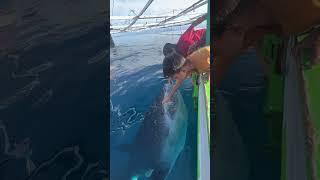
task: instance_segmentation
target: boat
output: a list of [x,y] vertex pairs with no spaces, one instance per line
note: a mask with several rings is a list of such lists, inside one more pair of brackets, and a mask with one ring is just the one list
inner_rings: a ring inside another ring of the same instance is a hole
[[[198,126],[197,130],[198,134],[197,141],[197,180],[210,180],[210,83],[209,78],[210,74],[200,74],[197,79],[200,85],[194,87],[194,93],[198,98],[197,106],[198,120]],[[210,0],[208,0],[207,26],[206,37],[206,45],[210,45]],[[193,78],[195,82],[196,78]],[[194,82],[194,84],[198,84]],[[195,77],[197,76],[192,76]]]

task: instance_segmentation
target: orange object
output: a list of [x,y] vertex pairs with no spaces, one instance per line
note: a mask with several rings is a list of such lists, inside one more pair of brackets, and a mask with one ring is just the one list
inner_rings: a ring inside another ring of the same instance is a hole
[[187,57],[187,59],[189,59],[193,65],[197,70],[199,72],[209,72],[210,70],[210,46],[206,46],[204,47],[199,49],[194,52]]

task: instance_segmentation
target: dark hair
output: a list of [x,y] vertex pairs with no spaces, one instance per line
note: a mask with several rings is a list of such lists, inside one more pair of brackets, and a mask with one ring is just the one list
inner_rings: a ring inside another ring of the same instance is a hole
[[173,52],[164,58],[163,63],[163,74],[165,78],[172,77],[175,73],[179,72],[181,67],[185,64],[186,60],[183,56],[176,52]]
[[172,50],[176,50],[177,45],[176,44],[166,43],[163,48],[163,54],[166,56],[171,53],[174,51]]

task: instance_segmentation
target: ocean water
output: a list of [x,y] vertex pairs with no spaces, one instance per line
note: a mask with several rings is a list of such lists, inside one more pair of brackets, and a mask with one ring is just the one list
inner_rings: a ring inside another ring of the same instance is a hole
[[68,1],[64,0],[50,1],[41,1],[37,0],[13,2],[5,0],[1,5],[1,10],[10,12],[17,17],[17,21],[13,21],[8,27],[1,27],[0,37],[8,34],[7,39],[8,44],[4,43],[0,46],[8,47],[11,51],[1,51],[0,64],[0,80],[1,84],[0,93],[0,180],[20,180],[24,179],[35,180],[72,179],[76,180],[83,179],[87,180],[107,178],[108,174],[107,166],[108,160],[108,139],[106,113],[107,104],[105,100],[107,96],[106,90],[107,84],[107,56],[108,48],[105,38],[107,34],[105,25],[106,17],[106,1],[102,0],[95,3],[83,1]]
[[[144,115],[155,100],[160,94],[167,80],[163,79],[162,68],[162,61],[164,57],[162,53],[162,48],[165,43],[176,43],[180,35],[185,30],[185,27],[162,29],[158,31],[152,31],[129,33],[114,34],[113,39],[116,46],[110,50],[110,102],[111,106],[110,133],[110,163],[111,179],[124,172],[129,158],[128,153],[119,151],[116,146],[120,144],[130,144],[135,138],[140,126],[144,120]],[[186,81],[180,89],[182,95],[188,111],[188,125],[185,146],[167,179],[169,180],[178,179],[196,179],[196,122],[192,96],[192,86],[190,81]],[[149,144],[145,144],[145,148],[148,148]]]

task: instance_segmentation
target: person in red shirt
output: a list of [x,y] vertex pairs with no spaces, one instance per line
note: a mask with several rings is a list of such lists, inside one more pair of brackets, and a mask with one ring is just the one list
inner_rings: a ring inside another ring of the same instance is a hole
[[207,29],[204,29],[194,30],[194,27],[206,20],[207,14],[205,14],[192,23],[190,27],[182,34],[177,43],[177,44],[166,43],[163,49],[163,53],[166,57],[167,54],[171,53],[173,49],[184,57],[186,57],[192,53],[192,52],[200,47],[205,46],[206,30]]

